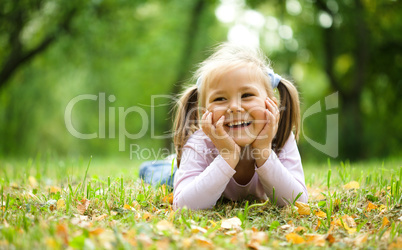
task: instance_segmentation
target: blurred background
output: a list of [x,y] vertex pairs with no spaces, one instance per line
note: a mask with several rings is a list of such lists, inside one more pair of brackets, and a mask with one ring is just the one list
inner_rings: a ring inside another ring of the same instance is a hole
[[[211,47],[220,42],[229,41],[261,47],[269,57],[276,72],[295,82],[300,91],[303,122],[299,146],[304,161],[321,161],[330,158],[352,161],[373,158],[399,157],[402,146],[402,78],[402,2],[387,0],[276,0],[268,1],[248,0],[171,0],[167,1],[149,0],[1,0],[0,5],[0,157],[32,157],[41,154],[69,157],[93,155],[117,157],[130,157],[130,143],[139,148],[154,150],[165,149],[173,154],[172,139],[168,135],[172,126],[171,111],[173,98],[189,80],[197,64],[209,55]],[[80,139],[68,131],[66,123],[66,107],[82,95],[86,95],[72,107],[68,119],[75,131],[91,135],[92,139]],[[337,92],[336,100],[330,106],[324,98]],[[123,132],[140,135],[136,138],[118,137]],[[319,149],[332,146],[332,156]],[[328,135],[335,135],[337,140],[329,140]],[[339,120],[327,119],[331,115]],[[334,121],[338,124],[326,124]]]

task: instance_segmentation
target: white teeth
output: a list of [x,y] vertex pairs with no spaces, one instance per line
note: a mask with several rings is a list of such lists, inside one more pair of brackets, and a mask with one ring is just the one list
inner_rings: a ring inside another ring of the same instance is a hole
[[239,122],[234,122],[228,123],[229,128],[230,127],[238,125],[248,124],[250,122],[244,121],[237,121]]

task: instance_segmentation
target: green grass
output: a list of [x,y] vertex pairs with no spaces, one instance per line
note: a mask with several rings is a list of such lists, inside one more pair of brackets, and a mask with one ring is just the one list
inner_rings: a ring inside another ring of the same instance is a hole
[[[296,203],[284,208],[278,208],[271,202],[261,202],[251,201],[233,202],[220,200],[213,210],[193,211],[185,209],[173,212],[169,199],[170,190],[164,187],[151,187],[138,180],[138,162],[121,159],[44,159],[39,158],[24,160],[0,159],[0,249],[41,248],[98,248],[127,249],[139,247],[154,249],[165,248],[251,248],[268,247],[275,248],[288,247],[299,248],[323,246],[337,248],[374,248],[401,247],[402,185],[402,161],[397,159],[380,162],[374,161],[351,164],[347,163],[305,164],[306,183],[310,189],[309,215],[301,215]],[[355,180],[360,186],[356,189],[346,189],[343,185]],[[227,219],[238,217],[232,221],[233,229],[228,228]],[[289,238],[296,235],[301,243],[297,244]],[[322,211],[327,217],[318,217],[316,211]],[[367,208],[370,203],[376,207],[369,212]],[[318,239],[308,243],[310,238]]]

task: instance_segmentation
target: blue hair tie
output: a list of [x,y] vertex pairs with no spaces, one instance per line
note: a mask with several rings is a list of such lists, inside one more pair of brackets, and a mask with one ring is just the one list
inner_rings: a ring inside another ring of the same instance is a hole
[[270,77],[271,84],[273,89],[277,88],[278,85],[282,78],[281,76],[275,73],[274,72],[271,68],[267,68],[267,72],[269,77]]
[[[281,76],[275,73],[274,72],[271,68],[267,68],[267,73],[270,79],[271,83],[273,89],[277,88],[278,85],[282,78]],[[200,90],[202,83],[202,79],[200,76],[197,80],[196,84],[198,91]]]

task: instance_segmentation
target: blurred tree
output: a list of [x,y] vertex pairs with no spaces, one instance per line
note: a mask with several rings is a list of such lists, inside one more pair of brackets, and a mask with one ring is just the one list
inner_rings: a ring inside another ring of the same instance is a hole
[[[338,91],[340,104],[339,117],[340,133],[339,143],[340,159],[358,159],[376,156],[385,156],[396,153],[396,148],[400,148],[402,140],[401,112],[402,104],[399,97],[402,93],[401,80],[398,72],[402,71],[402,14],[402,1],[350,0],[339,1],[329,0],[300,1],[296,0],[278,1],[276,6],[272,2],[249,0],[248,4],[265,15],[279,17],[279,24],[274,22],[278,27],[267,27],[267,33],[276,28],[282,43],[273,51],[269,51],[271,58],[283,64],[289,73],[299,72],[305,76],[299,79],[300,88],[305,91],[302,95],[305,105],[311,105],[321,98],[333,91]],[[325,124],[319,124],[305,127],[321,137],[325,137]],[[283,37],[283,26],[290,26],[292,32],[289,37]],[[268,40],[263,40],[263,48],[266,42],[270,42],[275,37],[269,36]],[[329,88],[322,87],[322,82],[329,83]],[[381,143],[385,139],[387,144]]]
[[0,89],[2,89],[12,75],[19,67],[47,49],[53,43],[63,34],[71,32],[71,23],[78,10],[85,5],[85,1],[56,1],[30,0],[12,1],[4,0],[0,2],[0,38],[1,42],[0,73]]

